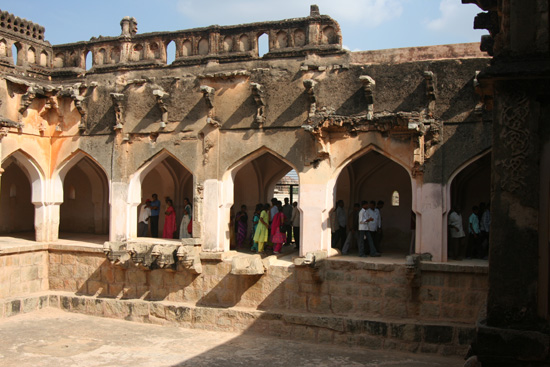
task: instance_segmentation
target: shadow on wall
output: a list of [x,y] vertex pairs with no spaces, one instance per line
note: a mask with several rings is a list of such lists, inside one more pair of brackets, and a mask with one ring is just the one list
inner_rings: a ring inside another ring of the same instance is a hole
[[[474,324],[487,292],[487,273],[447,271],[423,272],[415,285],[408,282],[406,267],[402,265],[339,260],[318,261],[316,267],[276,266],[270,266],[265,275],[231,275],[231,262],[203,261],[203,273],[197,276],[182,268],[175,271],[160,270],[144,271],[131,264],[128,270],[113,266],[101,254],[75,255],[55,251],[50,253],[50,287],[52,291],[76,291],[76,296],[61,296],[61,307],[66,310],[142,322],[167,323],[188,327],[220,331],[236,331],[252,335],[260,334],[317,343],[456,355],[465,353],[474,333]],[[90,299],[78,296],[96,296]]]

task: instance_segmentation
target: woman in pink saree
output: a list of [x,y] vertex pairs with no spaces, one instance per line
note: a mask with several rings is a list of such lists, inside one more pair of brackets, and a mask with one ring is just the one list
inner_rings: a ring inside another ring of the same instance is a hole
[[166,198],[167,208],[165,212],[165,218],[163,230],[163,238],[168,238],[173,239],[177,228],[176,225],[176,216],[172,201],[170,198]]
[[286,222],[286,217],[283,213],[282,208],[282,203],[279,201],[277,205],[279,212],[275,214],[272,221],[271,228],[272,241],[274,245],[274,253],[276,254],[280,253],[283,244],[286,240],[286,236],[284,231],[281,231],[281,226]]

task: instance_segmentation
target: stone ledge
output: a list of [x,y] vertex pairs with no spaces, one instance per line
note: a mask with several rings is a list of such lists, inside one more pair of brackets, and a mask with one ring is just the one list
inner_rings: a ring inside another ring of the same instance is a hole
[[16,246],[10,247],[4,247],[0,248],[0,256],[3,255],[15,254],[28,252],[45,251],[49,249],[49,245],[47,244],[33,244],[31,245]]
[[320,343],[425,353],[436,353],[446,355],[464,355],[473,339],[475,329],[473,325],[441,323],[419,323],[414,320],[393,320],[350,318],[340,316],[304,314],[271,311],[269,312],[243,308],[220,308],[200,307],[190,304],[160,301],[131,300],[82,296],[66,292],[47,292],[26,297],[0,300],[0,318],[13,316],[47,307],[55,307],[66,311],[133,321],[161,324],[173,324],[184,327],[219,331],[248,332],[291,339],[295,338]]
[[473,273],[482,274],[488,274],[489,270],[488,264],[478,265],[459,265],[446,263],[422,262],[420,262],[420,270],[423,271],[446,272],[459,273],[464,273],[475,274]]

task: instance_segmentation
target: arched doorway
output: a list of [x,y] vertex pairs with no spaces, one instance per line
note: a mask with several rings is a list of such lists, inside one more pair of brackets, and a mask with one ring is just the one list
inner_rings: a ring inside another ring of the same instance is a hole
[[[248,160],[232,170],[233,184],[233,199],[230,213],[229,236],[228,236],[231,249],[236,245],[232,227],[234,215],[240,210],[242,205],[247,205],[248,222],[247,237],[249,239],[252,232],[252,220],[255,208],[257,204],[264,204],[271,203],[271,198],[277,198],[284,202],[285,197],[290,198],[290,193],[285,196],[284,192],[280,191],[283,186],[286,185],[284,178],[290,173],[296,171],[289,164],[268,150],[258,152]],[[292,188],[296,194],[299,189],[298,176],[293,174]],[[292,195],[295,202],[297,199],[297,195]],[[250,248],[250,246],[244,245],[244,249]]]
[[[335,205],[337,200],[343,200],[345,211],[349,218],[355,204],[364,201],[382,201],[385,205],[380,209],[382,220],[382,234],[379,250],[386,256],[394,255],[403,256],[409,253],[411,230],[412,187],[410,174],[404,167],[375,150],[370,150],[352,161],[342,170],[337,179],[335,190]],[[357,244],[352,242],[350,254],[357,254]]]
[[[132,197],[134,203],[143,202],[147,199],[152,199],[152,195],[156,194],[161,203],[159,217],[159,225],[158,236],[162,238],[164,223],[164,219],[166,207],[166,198],[171,198],[176,214],[176,238],[180,237],[179,229],[181,220],[183,215],[184,199],[187,198],[192,205],[193,203],[193,175],[180,161],[164,150],[139,170],[134,177],[132,181],[139,185],[138,193],[139,197]],[[134,231],[137,231],[137,216],[140,211],[136,211],[135,215],[130,218],[134,227]],[[147,237],[152,236],[149,230]]]
[[0,235],[11,235],[28,239],[34,239],[34,206],[32,202],[32,189],[28,172],[14,156],[10,156],[3,162],[2,167],[4,171],[1,178],[0,199]]
[[98,164],[86,155],[79,155],[74,158],[75,162],[70,162],[65,172],[61,173],[63,184],[63,201],[60,207],[60,224],[59,226],[60,238],[74,237],[74,233],[104,235],[108,234],[109,228],[109,194],[108,181],[104,171]]

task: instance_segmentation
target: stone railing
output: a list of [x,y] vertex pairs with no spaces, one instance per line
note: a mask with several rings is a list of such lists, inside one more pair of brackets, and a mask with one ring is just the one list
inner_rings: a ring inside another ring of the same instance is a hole
[[89,41],[54,46],[53,68],[55,72],[81,71],[86,69],[86,57],[90,52],[92,56],[92,71],[106,69],[161,65],[167,65],[167,48],[173,42],[175,46],[175,65],[196,64],[212,61],[224,62],[255,59],[259,58],[258,40],[264,34],[268,36],[269,51],[263,58],[296,56],[311,53],[329,53],[342,52],[342,36],[338,23],[328,16],[319,14],[317,7],[312,7],[310,17],[228,26],[214,26],[171,32],[160,32],[137,34],[137,23],[135,18],[125,17],[121,22],[122,34],[117,37],[107,37],[93,38]]
[[37,24],[15,16],[5,11],[0,11],[0,65],[12,67],[17,66],[25,71],[40,73],[42,74],[47,73],[51,66],[52,56],[52,49],[50,43],[44,40],[45,28]]

